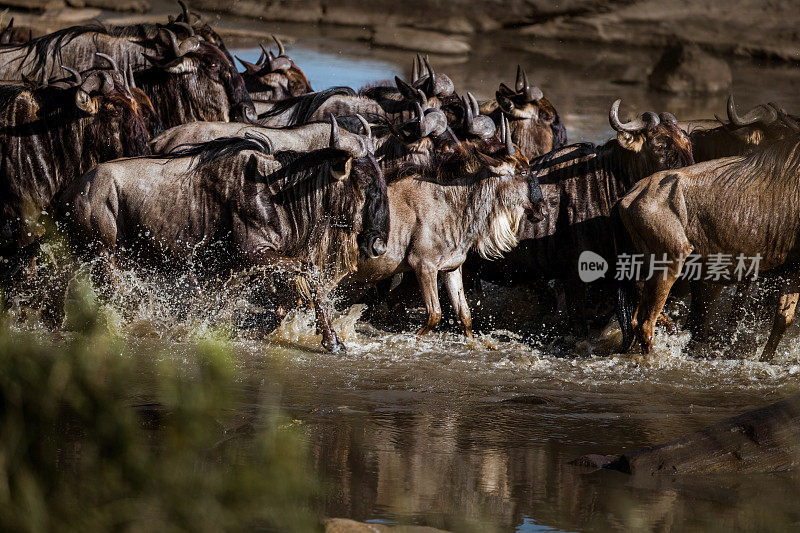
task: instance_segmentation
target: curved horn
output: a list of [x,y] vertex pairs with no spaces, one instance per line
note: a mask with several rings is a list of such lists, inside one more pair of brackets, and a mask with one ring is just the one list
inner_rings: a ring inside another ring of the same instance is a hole
[[416,89],[416,91],[418,95],[420,100],[420,104],[423,110],[428,108],[429,106],[427,97],[424,92],[420,89]]
[[[627,123],[623,123],[619,120],[618,111],[621,102],[618,98],[612,105],[609,112],[609,121],[612,128],[619,132],[625,132],[634,133],[645,129],[654,127],[658,125],[660,121],[657,115],[651,112],[646,113],[639,117]],[[646,115],[648,117],[648,121],[643,120]]]
[[189,22],[189,12],[187,4],[182,0],[177,0],[182,12],[181,17],[186,21],[184,22]]
[[73,80],[73,85],[80,85],[83,83],[83,79],[81,75],[78,71],[64,65],[61,65],[61,68],[69,72],[73,77],[74,81]]
[[503,115],[501,115],[500,127],[499,132],[499,137],[501,142],[504,142],[506,134],[505,135],[506,129],[506,122]]
[[135,82],[134,73],[132,67],[133,66],[129,63],[127,67],[129,87],[132,89],[137,88]]
[[425,136],[424,127],[424,112],[422,106],[417,102],[415,102],[415,112],[418,119],[418,127],[420,139]]
[[420,71],[419,62],[420,57],[418,53],[413,59],[412,70],[411,82],[412,84],[416,82],[419,77],[419,69]]
[[272,33],[272,37],[278,47],[278,57],[286,55],[285,54],[285,50],[284,46],[278,37],[277,37],[273,34]]
[[261,54],[256,64],[260,66],[263,66],[269,55],[267,50],[265,46],[262,41],[262,43],[258,43],[261,49]]
[[331,127],[330,136],[329,146],[333,148],[338,148],[339,142],[338,144],[339,136],[339,127],[334,115],[331,112],[329,115],[331,123]]
[[516,92],[522,92],[524,89],[524,84],[522,76],[522,69],[520,65],[518,63],[517,69],[515,86]]
[[462,96],[462,102],[464,106],[465,110],[465,120],[468,130],[472,129],[474,122],[474,117],[470,102],[467,96]]
[[668,122],[674,125],[678,124],[677,118],[672,114],[668,112],[663,112],[658,115],[662,123],[663,122]]
[[477,100],[472,93],[468,91],[467,94],[469,101],[472,106],[472,111],[474,116],[476,117],[480,115],[480,109]]
[[750,125],[759,122],[766,124],[770,124],[776,120],[778,115],[775,109],[769,106],[761,105],[751,110],[743,116],[737,115],[733,92],[728,96],[727,107],[728,118],[733,125],[739,127]]
[[95,52],[95,55],[104,59],[110,64],[112,68],[115,72],[119,72],[119,68],[117,63],[114,58],[104,53],[100,52]]
[[189,36],[195,36],[195,32],[192,26],[186,22],[179,22],[181,21],[173,23],[175,27],[176,26],[183,28],[187,31]]
[[114,81],[112,76],[110,72],[106,71],[102,71],[102,76],[103,82],[101,90],[103,94],[107,94],[111,92],[114,88]]
[[424,64],[426,69],[428,73],[428,77],[427,82],[429,89],[428,93],[434,96],[436,88],[435,77],[435,72],[429,61],[428,56],[424,57]]
[[175,57],[181,57],[181,52],[177,40],[175,33],[170,30],[166,28],[161,28],[160,32],[161,31],[166,33],[168,42],[173,53]]
[[371,139],[372,136],[371,127],[368,121],[360,114],[356,114],[356,116],[361,123],[365,131],[365,132],[367,139]]
[[507,119],[504,115],[502,118],[505,124],[504,127],[504,132],[505,136],[504,141],[506,150],[508,155],[511,156],[515,155],[515,149],[511,137],[510,126]]

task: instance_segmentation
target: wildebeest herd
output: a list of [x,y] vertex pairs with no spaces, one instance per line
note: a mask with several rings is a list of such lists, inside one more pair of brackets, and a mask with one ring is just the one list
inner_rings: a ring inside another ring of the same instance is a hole
[[[441,281],[465,336],[472,337],[472,320],[462,273],[475,285],[481,280],[501,285],[534,285],[543,279],[562,281],[570,327],[577,336],[587,336],[587,290],[611,293],[625,351],[638,339],[644,351],[651,350],[656,321],[669,319],[661,312],[690,253],[704,260],[722,254],[764,257],[759,271],[784,282],[774,304],[774,325],[761,359],[770,360],[793,315],[800,291],[796,243],[800,214],[800,123],[775,104],[764,104],[740,116],[730,96],[727,118],[683,123],[667,112],[646,112],[627,122],[619,117],[620,99],[610,104],[609,121],[617,136],[603,144],[567,144],[567,133],[556,109],[519,66],[513,87],[500,83],[494,99],[480,102],[470,93],[460,94],[451,79],[418,54],[409,81],[377,82],[358,91],[345,86],[316,91],[276,38],[277,52],[262,45],[261,57],[239,72],[220,35],[181,2],[181,13],[164,24],[71,27],[33,40],[7,30],[0,37],[0,196],[0,251],[5,291],[13,291],[16,279],[31,275],[29,266],[46,232],[44,220],[53,218],[81,255],[105,257],[110,269],[118,260],[187,271],[196,280],[254,268],[289,273],[294,296],[273,307],[283,317],[287,300],[311,306],[324,347],[335,352],[344,347],[333,327],[327,296],[340,285],[372,284],[384,299],[416,280],[428,315],[419,335],[437,327],[443,315],[438,296]],[[645,254],[644,272],[658,257],[665,275],[626,279],[611,275],[590,284],[580,281],[579,256],[590,250],[614,266],[622,255]],[[691,302],[687,325],[697,341],[710,335],[715,307],[727,280],[718,278],[687,281]],[[740,281],[733,298],[745,299],[751,279]]]

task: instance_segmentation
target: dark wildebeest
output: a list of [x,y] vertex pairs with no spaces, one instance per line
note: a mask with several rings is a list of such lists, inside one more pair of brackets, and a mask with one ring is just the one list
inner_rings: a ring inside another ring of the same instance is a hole
[[361,260],[352,281],[374,283],[404,272],[414,271],[422,293],[428,316],[426,323],[417,333],[424,334],[437,326],[441,318],[437,281],[441,277],[466,336],[471,338],[471,314],[465,298],[460,270],[469,250],[474,249],[483,257],[497,258],[515,246],[517,228],[526,213],[540,219],[543,209],[542,196],[537,182],[527,172],[527,160],[516,152],[507,133],[504,146],[497,141],[459,144],[448,150],[437,153],[432,161],[422,164],[400,165],[387,172],[389,205],[392,221],[386,253],[380,257]]
[[278,56],[274,55],[271,50],[267,50],[262,43],[262,53],[256,63],[250,63],[237,57],[240,62],[245,67],[245,71],[242,75],[249,93],[254,102],[260,102],[269,103],[313,92],[310,83],[302,70],[298,68],[290,57],[286,55],[284,47],[281,41],[273,35],[274,40],[278,47]]
[[70,79],[63,79],[45,87],[34,88],[27,85],[0,85],[0,125],[0,250],[0,254],[6,257],[36,242],[45,229],[39,224],[39,218],[57,194],[73,181],[98,163],[112,159],[149,153],[148,137],[138,100],[132,97],[120,76],[113,71],[93,70],[80,73],[74,70]]
[[[690,141],[671,114],[648,112],[625,124],[618,117],[619,99],[610,107],[609,122],[617,132],[617,137],[599,146],[587,143],[569,146],[532,160],[530,164],[531,173],[539,180],[547,210],[545,219],[537,223],[522,222],[517,235],[519,245],[498,262],[470,261],[479,278],[501,285],[525,284],[538,279],[564,279],[572,330],[584,337],[587,333],[585,310],[586,284],[580,281],[578,270],[579,255],[586,250],[600,254],[613,269],[618,253],[624,250],[622,238],[613,221],[614,206],[637,181],[659,170],[683,167],[693,162]],[[631,287],[620,287],[618,291],[617,315],[624,335],[625,350],[633,339],[628,316],[631,295]]]
[[481,106],[481,113],[490,116],[498,125],[501,116],[506,116],[510,122],[512,139],[526,157],[530,159],[542,155],[566,145],[567,141],[566,130],[555,108],[538,87],[531,86],[525,71],[518,65],[515,87],[514,91],[501,82],[494,101],[484,102]]
[[[181,268],[195,268],[198,274],[207,276],[254,267],[280,268],[299,274],[308,284],[324,346],[333,351],[342,347],[321,302],[324,292],[355,268],[358,257],[376,257],[384,253],[389,230],[388,200],[383,175],[368,146],[368,142],[360,137],[339,138],[336,122],[332,122],[329,148],[306,153],[284,152],[269,154],[269,144],[254,137],[223,139],[156,156],[118,160],[97,166],[71,187],[63,196],[62,207],[65,222],[88,242],[96,242],[110,252],[126,251],[136,253],[138,259],[156,258]],[[319,271],[322,281],[310,274]]]
[[96,51],[105,54],[117,65],[130,84],[135,84],[150,98],[164,127],[195,120],[252,120],[256,118],[255,109],[240,74],[222,51],[211,43],[194,34],[180,41],[170,28],[161,28],[156,37],[137,41],[130,37],[114,35],[106,27],[96,25],[63,29],[20,45],[0,45],[0,78],[11,80],[35,79],[43,83],[61,73],[61,64],[79,71],[93,67]]
[[[771,360],[786,328],[791,323],[800,289],[800,271],[796,256],[798,240],[798,211],[800,204],[800,143],[795,135],[746,156],[713,160],[675,171],[657,173],[637,184],[620,202],[620,215],[638,251],[661,259],[666,254],[666,275],[656,275],[645,282],[642,297],[634,317],[634,328],[645,352],[651,350],[655,320],[663,307],[671,287],[680,274],[685,261],[690,254],[698,256],[701,264],[706,264],[718,254],[730,254],[729,259],[718,266],[726,274],[715,281],[723,282],[737,278],[738,257],[749,258],[761,256],[758,272],[770,271],[788,276],[790,283],[784,294],[784,305],[777,311],[771,335],[762,353],[762,360]],[[742,263],[740,274],[754,266],[747,258]]]
[[435,73],[426,61],[430,74],[419,79],[416,84],[410,85],[396,77],[398,88],[380,86],[367,89],[358,94],[348,87],[335,87],[325,90],[285,99],[270,105],[269,109],[259,113],[259,124],[271,127],[279,127],[326,119],[331,113],[335,116],[352,116],[360,114],[372,122],[379,117],[385,117],[393,121],[407,120],[413,116],[415,109],[415,104],[419,104],[424,110],[440,108],[446,96],[457,102],[461,102],[453,93],[453,84],[447,76]]
[[720,119],[715,120],[689,121],[680,125],[688,133],[692,143],[695,162],[701,162],[724,157],[750,154],[760,146],[782,139],[793,132],[791,126],[779,118],[783,112],[773,104],[760,105],[740,116],[737,112],[732,93],[727,100],[727,113],[729,122],[725,123]]

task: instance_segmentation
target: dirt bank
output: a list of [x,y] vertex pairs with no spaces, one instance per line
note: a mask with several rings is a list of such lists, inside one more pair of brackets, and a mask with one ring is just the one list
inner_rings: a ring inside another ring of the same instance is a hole
[[[697,43],[705,49],[720,54],[793,61],[800,61],[800,32],[796,29],[800,16],[795,2],[788,0],[619,0],[565,0],[558,2],[541,0],[451,0],[444,2],[433,0],[375,0],[368,2],[357,0],[194,0],[189,2],[192,8],[204,11],[259,18],[270,21],[330,24],[358,28],[358,38],[371,40],[375,45],[451,54],[464,54],[470,51],[468,35],[502,30],[518,33],[522,40],[532,45],[540,38],[617,44],[626,47],[660,47],[674,40]],[[162,0],[126,0],[118,3],[107,0],[0,0],[0,6],[10,7],[18,25],[31,25],[36,33],[100,16],[100,8],[160,14],[176,10],[174,2]],[[139,15],[130,20],[145,18]]]

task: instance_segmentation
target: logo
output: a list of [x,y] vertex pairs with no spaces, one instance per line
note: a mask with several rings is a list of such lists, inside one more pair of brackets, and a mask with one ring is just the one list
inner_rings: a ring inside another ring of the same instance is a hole
[[588,283],[592,282],[603,277],[608,270],[608,264],[606,260],[596,253],[587,250],[581,253],[578,260],[578,271],[579,277],[583,282]]

